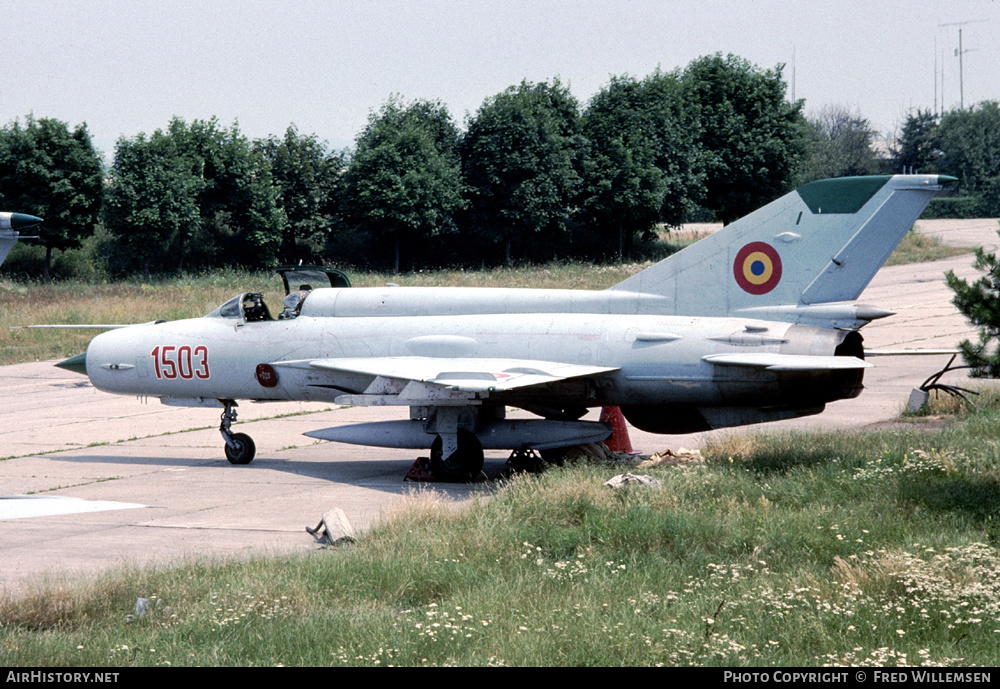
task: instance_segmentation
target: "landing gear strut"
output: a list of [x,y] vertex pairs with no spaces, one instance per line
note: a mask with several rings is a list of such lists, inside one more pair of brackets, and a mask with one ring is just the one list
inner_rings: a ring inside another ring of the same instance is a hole
[[470,481],[476,478],[481,471],[484,463],[484,455],[482,446],[475,434],[464,429],[459,428],[450,454],[445,458],[444,451],[445,443],[441,434],[437,436],[432,444],[430,458],[430,469],[435,479],[439,481]]
[[237,420],[236,401],[223,401],[225,409],[221,417],[220,431],[225,441],[225,453],[229,462],[235,465],[242,465],[249,464],[254,458],[256,449],[253,440],[247,435],[243,433],[232,433],[230,425]]

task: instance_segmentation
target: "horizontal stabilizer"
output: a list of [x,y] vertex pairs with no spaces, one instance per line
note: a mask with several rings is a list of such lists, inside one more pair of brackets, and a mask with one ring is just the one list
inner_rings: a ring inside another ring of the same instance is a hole
[[725,365],[764,368],[771,371],[828,371],[861,369],[871,367],[871,365],[855,357],[845,356],[828,356],[790,355],[771,353],[744,353],[742,354],[721,354],[704,356],[703,360],[716,365]]

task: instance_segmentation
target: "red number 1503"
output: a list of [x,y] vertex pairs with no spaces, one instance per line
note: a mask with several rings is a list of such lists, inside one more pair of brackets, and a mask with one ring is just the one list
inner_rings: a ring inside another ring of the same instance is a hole
[[167,345],[155,347],[151,353],[155,363],[155,374],[157,379],[191,379],[196,378],[205,380],[210,378],[208,362],[208,348],[203,345],[192,347],[185,345],[179,346]]

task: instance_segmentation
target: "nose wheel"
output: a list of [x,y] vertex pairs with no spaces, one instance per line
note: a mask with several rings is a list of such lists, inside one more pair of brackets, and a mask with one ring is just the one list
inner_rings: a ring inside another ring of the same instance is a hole
[[247,465],[253,460],[256,450],[255,444],[249,435],[242,433],[233,433],[230,426],[237,420],[236,403],[232,401],[224,401],[225,409],[221,417],[220,431],[225,441],[225,454],[228,461],[235,465]]
[[256,449],[255,444],[251,437],[243,433],[236,433],[231,435],[231,437],[224,448],[226,457],[229,462],[235,465],[242,465],[249,464],[254,458]]

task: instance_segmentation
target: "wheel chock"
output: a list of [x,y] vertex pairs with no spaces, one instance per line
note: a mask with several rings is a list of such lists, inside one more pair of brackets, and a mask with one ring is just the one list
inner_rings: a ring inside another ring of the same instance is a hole
[[420,457],[415,462],[404,477],[404,481],[433,482],[436,480],[430,469],[430,459],[426,457]]

